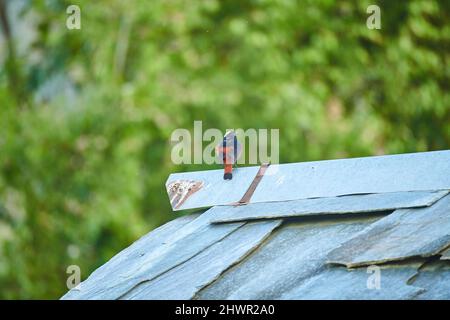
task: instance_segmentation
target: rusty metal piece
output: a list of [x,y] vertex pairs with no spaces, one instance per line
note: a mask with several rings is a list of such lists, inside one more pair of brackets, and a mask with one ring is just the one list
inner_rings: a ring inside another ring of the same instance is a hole
[[199,190],[203,187],[203,181],[185,180],[176,180],[167,185],[167,190],[172,208],[176,209],[182,205],[190,196]]
[[252,196],[270,164],[271,163],[263,163],[260,167],[255,177],[251,183],[247,190],[243,196],[238,202],[233,204],[235,206],[245,205],[249,203]]

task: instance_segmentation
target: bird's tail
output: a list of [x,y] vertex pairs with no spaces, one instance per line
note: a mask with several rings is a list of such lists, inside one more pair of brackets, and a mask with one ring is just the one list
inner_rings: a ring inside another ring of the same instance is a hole
[[232,164],[225,164],[224,173],[224,179],[227,180],[231,180],[232,178]]

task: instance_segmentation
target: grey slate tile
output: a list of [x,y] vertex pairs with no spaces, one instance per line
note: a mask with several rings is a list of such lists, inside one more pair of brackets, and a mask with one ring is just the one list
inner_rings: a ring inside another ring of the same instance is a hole
[[300,283],[313,276],[324,267],[326,254],[379,218],[374,216],[369,218],[365,217],[355,218],[331,218],[324,221],[294,222],[285,224],[276,230],[259,249],[225,273],[211,285],[200,291],[196,298],[201,299],[279,299],[284,292],[288,291]]
[[[163,239],[157,236],[144,239],[141,244],[145,247],[134,259],[122,258],[117,258],[120,262],[114,267],[115,273],[111,275],[111,268],[106,264],[103,268],[102,273],[110,274],[107,281],[98,281],[94,278],[89,277],[86,281],[81,283],[79,288],[71,291],[62,298],[65,299],[116,299],[124,294],[143,281],[150,280],[175,267],[188,260],[200,252],[212,245],[243,225],[245,223],[238,223],[219,225],[210,224],[210,219],[215,217],[217,213],[207,211],[190,222],[183,225],[178,229],[174,230]],[[136,247],[132,245],[127,251],[135,253]]]
[[441,260],[450,260],[450,248],[441,253],[442,257],[441,255]]
[[316,215],[357,213],[383,211],[393,210],[401,208],[408,208],[430,206],[438,200],[447,195],[449,191],[416,191],[414,192],[398,192],[377,194],[359,195],[354,195],[338,197],[307,199],[279,202],[271,202],[251,203],[247,205],[237,206],[219,206],[214,208],[214,210],[221,211],[221,215],[212,221],[214,223],[244,221],[259,219],[274,219],[292,217]]
[[188,215],[172,220],[148,233],[117,254],[106,263],[98,268],[89,276],[87,280],[82,283],[79,288],[72,289],[63,296],[62,299],[78,299],[83,297],[88,292],[103,285],[104,286],[110,281],[113,276],[123,272],[123,268],[124,264],[128,264],[132,261],[139,261],[142,255],[153,250],[169,238],[178,230],[185,225],[191,222],[199,216],[197,215]]
[[426,300],[450,300],[450,261],[443,261],[436,260],[422,267],[417,276],[412,283],[413,286],[424,288],[424,292],[417,296],[415,299]]
[[[450,190],[450,150],[430,152],[359,158],[271,165],[262,179],[251,199],[251,203],[275,201],[283,201],[322,197],[332,197],[341,195],[411,191],[436,190]],[[258,167],[246,167],[235,170],[233,180],[224,182],[222,170],[211,170],[199,172],[191,172],[171,174],[168,179],[166,186],[171,182],[177,180],[203,181],[203,187],[197,192],[188,198],[178,209],[198,208],[232,204],[240,200],[258,171]]]
[[[380,268],[376,275],[373,269],[364,268],[352,269],[336,266],[326,266],[314,276],[282,295],[280,299],[293,300],[291,299],[312,300],[401,300],[413,299],[426,290],[420,287],[412,286],[407,284],[408,280],[416,274],[421,264],[419,263],[404,264],[377,266],[370,266]],[[379,288],[373,278],[379,274]]]
[[333,263],[344,264],[349,267],[395,261],[406,259],[412,257],[427,257],[435,255],[450,245],[450,195],[447,195],[430,207],[415,209],[401,209],[382,219],[370,226],[335,250],[329,254],[328,261]]
[[281,220],[272,220],[267,222],[257,223],[248,223],[206,249],[199,254],[175,268],[170,270],[153,280],[144,282],[135,287],[121,298],[125,299],[190,299],[203,287],[219,277],[222,273],[232,265],[237,263],[250,252],[256,248],[271,233],[273,229],[280,225]]

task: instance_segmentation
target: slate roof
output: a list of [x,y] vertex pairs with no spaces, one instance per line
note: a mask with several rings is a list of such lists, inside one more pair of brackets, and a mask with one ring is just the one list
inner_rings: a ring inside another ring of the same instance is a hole
[[[177,209],[211,207],[201,214],[188,215],[174,220],[152,231],[118,254],[90,275],[85,281],[62,297],[64,299],[450,299],[450,151],[434,152],[280,165],[262,178],[248,204],[236,205],[257,173],[258,167],[239,168],[230,183],[223,182],[221,170],[176,174],[170,176],[166,185],[172,186],[174,181],[200,181],[203,187],[187,197]],[[380,281],[379,286],[372,283],[378,273]]]

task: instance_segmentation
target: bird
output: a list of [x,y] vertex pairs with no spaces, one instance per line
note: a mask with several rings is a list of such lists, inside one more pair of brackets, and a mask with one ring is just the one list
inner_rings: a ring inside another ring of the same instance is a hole
[[224,164],[224,177],[223,175],[224,180],[232,180],[232,174],[233,166],[241,155],[242,147],[238,141],[235,132],[232,130],[228,130],[225,134],[221,143],[216,146],[216,155],[219,161],[219,163]]

